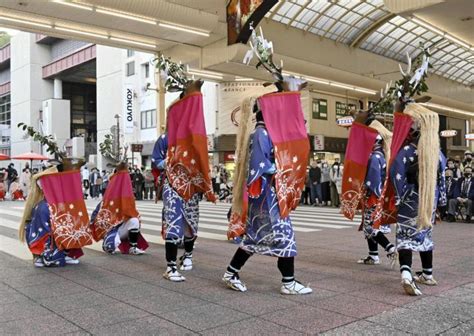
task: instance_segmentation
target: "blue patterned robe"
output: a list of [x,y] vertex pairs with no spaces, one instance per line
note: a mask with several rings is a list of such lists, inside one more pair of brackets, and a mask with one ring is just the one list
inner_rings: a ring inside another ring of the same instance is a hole
[[[377,200],[381,197],[386,177],[386,166],[387,164],[384,152],[382,146],[376,146],[371,154],[369,158],[367,171],[364,186],[366,189],[366,193],[364,201],[363,224],[362,228],[366,238],[371,238],[375,236],[379,230],[373,229],[374,222],[372,215],[377,206]],[[389,226],[382,226],[380,229],[383,233],[390,232]]]
[[[411,143],[401,148],[397,156],[390,169],[390,174],[395,190],[396,203],[398,207],[397,228],[396,236],[397,238],[397,249],[400,250],[406,249],[418,252],[433,251],[434,245],[432,235],[432,228],[418,230],[417,226],[418,224],[418,176],[418,158],[417,147],[415,143]],[[433,204],[433,210],[432,221],[435,222],[435,212],[437,204],[442,205],[446,203],[445,182],[444,172],[446,163],[444,156],[441,152],[439,155],[438,180],[435,196],[435,204]]]
[[281,218],[276,194],[275,190],[273,177],[276,172],[273,145],[268,133],[263,125],[259,125],[251,136],[250,145],[249,176],[248,174],[247,185],[249,187],[260,179],[261,185],[258,195],[253,195],[249,190],[249,199],[246,232],[241,244],[241,248],[251,253],[280,257],[291,257],[296,256],[297,252],[294,233],[290,218]]
[[36,244],[38,244],[42,241],[44,241],[44,249],[41,255],[46,266],[65,266],[66,264],[65,260],[66,252],[58,249],[51,234],[50,219],[50,213],[47,201],[41,200],[32,211],[31,220],[25,227],[26,235],[25,235],[27,244],[30,248]]
[[[196,237],[198,232],[199,212],[199,197],[198,193],[194,194],[189,201],[185,201],[169,184],[166,178],[164,178],[163,185],[163,192],[162,231],[163,239],[168,242],[180,243],[186,238],[188,239]],[[164,134],[160,136],[155,145],[152,156],[152,162],[157,168],[163,171],[166,169],[166,160],[168,145],[167,135]]]

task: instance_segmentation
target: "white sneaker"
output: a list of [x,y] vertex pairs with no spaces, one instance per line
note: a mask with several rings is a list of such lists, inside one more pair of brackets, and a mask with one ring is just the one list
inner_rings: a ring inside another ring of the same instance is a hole
[[66,256],[65,259],[66,264],[71,265],[75,265],[79,264],[79,260],[77,259],[72,258],[68,256]]
[[414,277],[414,281],[418,283],[430,286],[435,286],[439,284],[437,282],[432,275],[431,278],[428,278],[421,272],[416,272],[416,274]]
[[375,259],[370,256],[365,257],[367,258],[362,258],[357,261],[358,264],[373,265],[379,265],[380,263],[380,262],[379,258]]
[[390,265],[392,269],[394,268],[398,260],[398,255],[396,251],[392,251],[394,252],[389,252],[387,255],[388,260],[389,258]]
[[168,266],[165,273],[163,275],[164,278],[173,282],[180,282],[185,281],[185,277],[180,274],[176,268],[177,267],[170,267]]
[[132,255],[141,255],[145,254],[145,251],[140,249],[137,247],[130,247],[129,250],[129,254]]
[[184,271],[188,271],[192,270],[193,266],[192,256],[188,256],[184,255],[180,258],[180,270]]
[[412,280],[405,278],[403,278],[401,283],[404,290],[408,295],[414,296],[418,296],[422,295],[422,293],[418,287],[413,279]]
[[308,294],[312,293],[312,289],[309,287],[307,287],[295,280],[289,283],[283,283],[281,287],[280,293],[282,294],[289,295],[301,295]]
[[236,291],[245,292],[247,291],[247,288],[245,284],[240,280],[239,275],[235,273],[231,275],[227,273],[225,273],[222,279],[227,286],[228,287]]
[[37,267],[45,267],[45,265],[43,261],[43,258],[41,257],[36,257],[34,260],[34,266]]

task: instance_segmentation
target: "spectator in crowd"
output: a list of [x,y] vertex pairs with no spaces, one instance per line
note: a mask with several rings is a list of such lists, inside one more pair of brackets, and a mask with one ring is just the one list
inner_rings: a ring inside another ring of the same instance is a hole
[[39,172],[38,168],[33,168],[32,171],[32,176],[38,173]]
[[472,152],[470,150],[466,150],[464,154],[464,159],[462,163],[462,167],[463,171],[466,167],[470,167],[473,168],[472,157]]
[[454,193],[453,198],[449,201],[448,206],[448,222],[455,222],[455,217],[459,206],[461,205],[466,208],[466,221],[469,223],[471,219],[473,207],[472,207],[474,199],[474,184],[472,178],[472,168],[467,166],[464,170],[464,177],[460,179],[457,183]]
[[143,198],[143,193],[144,177],[139,168],[136,168],[133,177],[135,193],[136,200],[142,200]]
[[223,202],[228,200],[227,199],[231,194],[230,188],[224,183],[221,183],[220,188],[220,190],[218,196],[219,200]]
[[145,188],[144,199],[147,200],[147,199],[152,200],[154,199],[154,177],[151,169],[146,169],[144,178]]
[[340,205],[340,195],[342,187],[342,180],[343,168],[341,164],[339,163],[339,159],[336,159],[336,160],[332,166],[330,172],[331,190],[330,188],[331,201],[331,205],[335,207],[339,207]]
[[87,167],[88,166],[84,166],[81,172],[82,180],[83,181],[84,197],[86,200],[88,197],[89,190],[90,186],[90,182],[89,180],[90,176],[90,173]]
[[19,182],[19,178],[17,177],[11,182],[9,192],[11,199],[11,200],[15,201],[16,200],[24,200],[23,193]]
[[303,204],[309,205],[312,204],[311,201],[311,185],[309,177],[309,166],[306,171],[305,186],[304,190],[302,191],[302,195],[300,203]]
[[103,170],[102,173],[102,184],[100,188],[101,192],[101,195],[104,196],[106,190],[109,182],[109,173],[105,170]]
[[455,178],[459,179],[462,178],[462,163],[459,155],[457,155],[454,157],[455,167]]
[[462,173],[460,168],[456,166],[455,160],[450,158],[450,159],[447,160],[447,169],[451,170],[453,173],[453,177],[455,181],[456,181],[462,177]]
[[0,171],[0,200],[4,200],[6,195],[6,190],[7,192],[6,185],[7,173],[5,168],[1,168]]
[[[450,200],[454,199],[454,191],[456,187],[457,183],[458,182],[454,179],[454,175],[453,170],[449,169],[448,168],[445,172],[446,186],[446,190],[447,204],[449,204]],[[448,218],[450,217],[447,211],[447,205],[439,208],[440,215],[442,220],[450,219]],[[454,161],[453,163],[453,168],[454,166]]]
[[100,178],[100,174],[98,169],[97,168],[93,168],[90,174],[89,183],[90,181],[90,197],[94,199],[99,197],[99,188],[102,183],[102,179]]
[[31,179],[31,175],[30,170],[28,165],[26,168],[24,168],[20,177],[20,186],[23,193],[24,198],[26,198],[30,189]]
[[217,182],[217,178],[218,172],[219,171],[218,166],[214,166],[211,172],[211,179],[213,187],[213,190],[215,194],[218,194],[219,190],[219,186]]
[[[311,203],[314,207],[315,206],[322,202],[321,191],[321,173],[320,162],[312,161],[311,163],[311,167],[309,170],[309,176],[311,187],[310,194],[311,192]],[[315,200],[317,199],[318,201]]]
[[321,173],[321,194],[324,206],[328,205],[330,201],[330,169],[329,164],[325,161],[322,162]]
[[8,166],[7,171],[8,174],[7,179],[8,183],[7,187],[9,191],[10,188],[10,186],[18,177],[18,173],[14,167],[14,164],[12,163],[11,162]]

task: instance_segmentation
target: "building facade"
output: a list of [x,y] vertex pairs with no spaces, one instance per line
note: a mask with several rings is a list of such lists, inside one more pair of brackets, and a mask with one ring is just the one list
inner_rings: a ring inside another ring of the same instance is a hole
[[[141,145],[141,152],[133,153],[133,165],[139,167],[150,166],[152,149],[157,137],[163,130],[157,117],[161,99],[153,62],[154,54],[93,44],[85,42],[55,38],[39,34],[21,32],[11,38],[10,43],[0,47],[0,152],[9,156],[31,151],[43,154],[43,149],[30,139],[25,138],[23,132],[15,126],[22,122],[40,129],[46,134],[54,134],[60,145],[64,145],[71,155],[84,157],[94,166],[104,168],[106,164],[98,151],[98,146],[107,134],[119,131],[121,143],[128,145]],[[232,171],[237,129],[235,123],[238,119],[240,106],[244,97],[257,96],[272,91],[272,87],[263,87],[261,82],[247,78],[243,80],[206,80],[202,90],[204,98],[206,126],[209,140],[210,159],[213,164],[223,163]],[[337,120],[347,115],[352,110],[366,107],[371,101],[362,95],[355,96],[312,88],[302,92],[302,103],[311,146],[311,157],[331,161],[336,158],[343,159],[349,130],[338,125]],[[460,154],[469,147],[463,137],[471,131],[472,118],[454,118],[440,114],[441,130],[454,129],[458,131],[457,137],[442,140],[443,149],[450,155]],[[164,98],[164,108],[168,107],[177,97],[177,93],[165,93]]]

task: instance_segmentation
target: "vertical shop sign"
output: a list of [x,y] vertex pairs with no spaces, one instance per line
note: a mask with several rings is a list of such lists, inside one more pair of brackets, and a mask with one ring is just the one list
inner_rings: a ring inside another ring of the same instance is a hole
[[314,150],[316,151],[320,151],[324,150],[324,135],[314,135]]
[[134,130],[134,102],[133,85],[128,83],[124,85],[123,98],[123,111],[124,133],[126,134],[132,134]]

